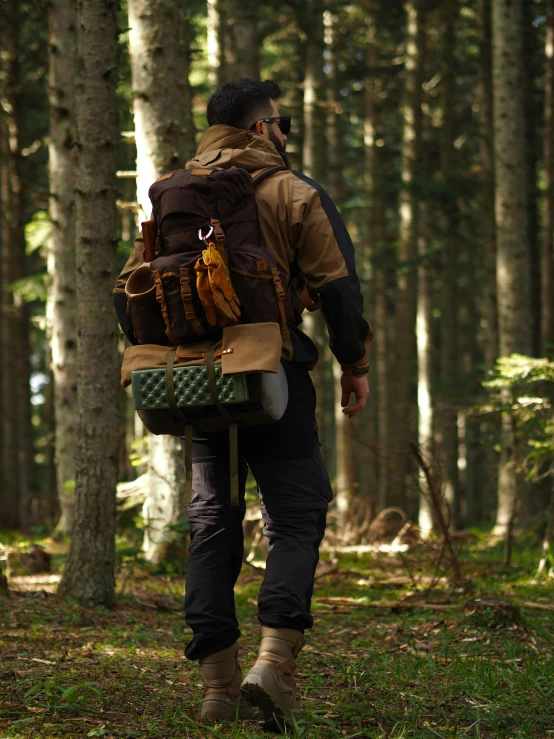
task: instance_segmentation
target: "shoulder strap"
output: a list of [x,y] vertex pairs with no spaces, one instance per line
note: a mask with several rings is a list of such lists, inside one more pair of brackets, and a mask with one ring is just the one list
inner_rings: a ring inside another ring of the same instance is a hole
[[251,172],[251,176],[255,187],[259,185],[263,180],[275,173],[281,171],[287,171],[290,169],[283,165],[276,165],[278,166],[269,167],[258,170]]

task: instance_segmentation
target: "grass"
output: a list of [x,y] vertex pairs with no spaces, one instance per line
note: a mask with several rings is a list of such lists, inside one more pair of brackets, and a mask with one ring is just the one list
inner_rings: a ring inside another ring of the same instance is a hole
[[[341,559],[338,570],[317,580],[314,598],[314,628],[299,659],[297,684],[304,715],[288,735],[313,739],[335,739],[349,737],[425,739],[554,737],[554,612],[537,606],[553,604],[554,580],[533,581],[533,571],[539,556],[535,548],[519,543],[514,566],[506,570],[496,563],[498,551],[477,546],[464,554],[464,573],[472,580],[472,593],[451,592],[444,582],[430,593],[415,592],[401,561],[350,556]],[[0,738],[51,739],[58,737],[125,737],[129,739],[168,737],[213,737],[250,739],[268,736],[257,721],[237,722],[231,726],[202,726],[198,720],[202,685],[197,665],[184,660],[183,649],[189,637],[181,613],[147,607],[171,601],[167,579],[141,569],[128,582],[115,610],[83,608],[40,591],[14,593],[10,599],[0,597]],[[262,575],[258,570],[244,569],[237,588],[237,609],[243,629],[241,660],[246,669],[254,662],[258,630],[255,601]],[[522,622],[498,629],[476,624],[464,617],[464,606],[469,597],[506,597],[521,605]],[[179,595],[184,588],[181,575],[171,577],[170,590]]]

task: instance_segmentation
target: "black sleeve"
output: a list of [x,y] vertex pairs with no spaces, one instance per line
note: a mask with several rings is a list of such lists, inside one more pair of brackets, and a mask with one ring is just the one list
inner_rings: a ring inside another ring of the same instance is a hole
[[319,289],[321,310],[329,331],[331,349],[341,365],[351,365],[366,359],[367,354],[367,343],[372,334],[371,327],[362,315],[363,303],[358,282],[350,277],[343,277],[328,283]]
[[130,314],[127,311],[127,298],[125,293],[115,292],[113,295],[114,304],[120,326],[123,332],[131,344],[135,345],[138,343],[135,336]]
[[331,349],[341,365],[349,365],[367,362],[367,353],[373,334],[372,328],[363,316],[363,298],[356,270],[354,245],[339,212],[330,196],[321,185],[305,175],[295,171],[295,175],[307,183],[318,192],[323,210],[332,228],[334,236],[348,272],[348,277],[341,277],[328,282],[318,289],[322,313],[329,331]]

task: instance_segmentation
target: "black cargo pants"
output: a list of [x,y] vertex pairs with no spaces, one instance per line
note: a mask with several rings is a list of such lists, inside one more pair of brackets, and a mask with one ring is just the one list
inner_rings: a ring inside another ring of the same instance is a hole
[[324,534],[327,508],[332,496],[331,486],[322,460],[315,421],[315,391],[306,365],[283,361],[289,385],[289,400],[286,412],[280,421],[270,425],[239,429],[239,449],[240,507],[231,507],[228,433],[205,434],[195,431],[193,442],[193,491],[188,511],[190,526],[190,548],[186,574],[185,619],[194,634],[184,653],[193,661],[232,646],[240,636],[234,603],[234,587],[241,569],[244,549],[242,523],[245,511],[244,492],[248,466],[256,479],[268,548],[267,566],[258,601],[258,618],[262,625],[303,631],[313,625],[310,607],[319,546]]

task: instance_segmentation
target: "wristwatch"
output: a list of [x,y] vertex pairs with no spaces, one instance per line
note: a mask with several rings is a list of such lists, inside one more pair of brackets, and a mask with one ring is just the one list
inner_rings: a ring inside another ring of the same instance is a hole
[[369,363],[364,365],[358,366],[342,367],[344,373],[349,374],[355,377],[361,377],[366,375],[369,371]]

